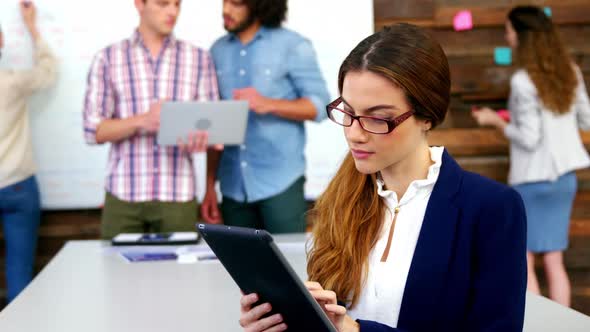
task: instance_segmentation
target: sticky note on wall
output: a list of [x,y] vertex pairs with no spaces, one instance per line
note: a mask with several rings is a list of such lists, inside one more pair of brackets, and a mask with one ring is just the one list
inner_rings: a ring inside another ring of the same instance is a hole
[[501,65],[508,66],[512,64],[512,52],[511,48],[507,47],[496,47],[494,50],[494,60],[497,65]]
[[552,17],[552,11],[551,7],[545,6],[543,9],[544,12],[547,17]]
[[473,20],[471,11],[467,10],[462,10],[464,11],[460,11],[454,16],[453,23],[453,24],[455,31],[462,31],[469,30],[473,29]]

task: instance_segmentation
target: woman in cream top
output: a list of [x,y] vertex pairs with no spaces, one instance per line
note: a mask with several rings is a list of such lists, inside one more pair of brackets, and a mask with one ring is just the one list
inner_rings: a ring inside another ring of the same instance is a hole
[[[3,230],[6,247],[6,259],[7,297],[9,302],[16,297],[32,278],[33,267],[40,213],[40,204],[38,187],[34,176],[35,170],[27,104],[27,99],[37,90],[48,87],[55,81],[58,63],[45,42],[41,39],[36,26],[36,7],[30,2],[21,2],[20,6],[24,22],[34,43],[34,66],[27,70],[0,70],[0,218],[3,222]],[[0,49],[3,45],[3,37],[0,31]]]

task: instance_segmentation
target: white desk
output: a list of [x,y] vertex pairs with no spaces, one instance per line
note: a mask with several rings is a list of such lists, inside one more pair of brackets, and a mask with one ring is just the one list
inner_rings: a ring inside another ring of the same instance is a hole
[[[183,264],[171,262],[128,263],[101,241],[73,241],[68,243],[16,300],[0,313],[0,332],[154,332],[241,331],[238,324],[240,291],[218,262]],[[527,299],[525,331],[590,331],[590,318],[540,297],[529,295]],[[301,250],[293,250],[292,245],[285,251],[285,255],[301,278],[305,278],[305,256],[302,249],[303,236],[276,236],[276,241],[280,243],[300,242]]]

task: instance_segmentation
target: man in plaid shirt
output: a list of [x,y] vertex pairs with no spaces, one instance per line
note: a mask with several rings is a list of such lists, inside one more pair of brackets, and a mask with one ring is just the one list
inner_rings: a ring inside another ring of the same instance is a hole
[[195,196],[195,177],[191,153],[207,150],[207,132],[194,132],[186,141],[174,147],[157,146],[156,136],[159,126],[161,102],[165,100],[176,101],[209,101],[218,99],[218,91],[215,69],[208,52],[175,38],[172,32],[180,11],[180,0],[135,0],[141,23],[131,37],[106,47],[96,55],[90,69],[84,108],[84,134],[88,144],[112,143],[108,159],[105,202],[102,217],[102,238],[109,239],[121,232],[155,232],[192,231],[197,220],[198,205]]

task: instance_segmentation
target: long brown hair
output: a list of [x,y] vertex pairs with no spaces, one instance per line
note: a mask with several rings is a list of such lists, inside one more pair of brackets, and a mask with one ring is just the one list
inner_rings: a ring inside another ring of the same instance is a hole
[[[336,292],[338,298],[354,307],[358,301],[368,270],[368,257],[377,240],[385,214],[385,205],[378,195],[375,174],[368,175],[360,173],[356,168],[353,159],[349,153],[335,176],[310,212],[310,217],[314,224],[312,246],[308,256],[307,270],[309,278]],[[442,122],[448,108],[450,96],[450,75],[447,59],[440,45],[422,29],[408,24],[398,24],[386,28],[368,37],[355,47],[341,65],[338,80],[339,90],[342,91],[344,79],[348,72],[366,70],[376,73],[390,80],[404,91],[409,103],[415,111],[416,118],[430,121],[433,127]]]
[[518,36],[518,45],[516,51],[516,61],[519,66],[525,69],[536,87],[539,97],[547,108],[553,112],[561,114],[569,111],[574,99],[577,80],[571,60],[553,23],[540,8],[533,6],[517,6],[510,11],[508,18]]

